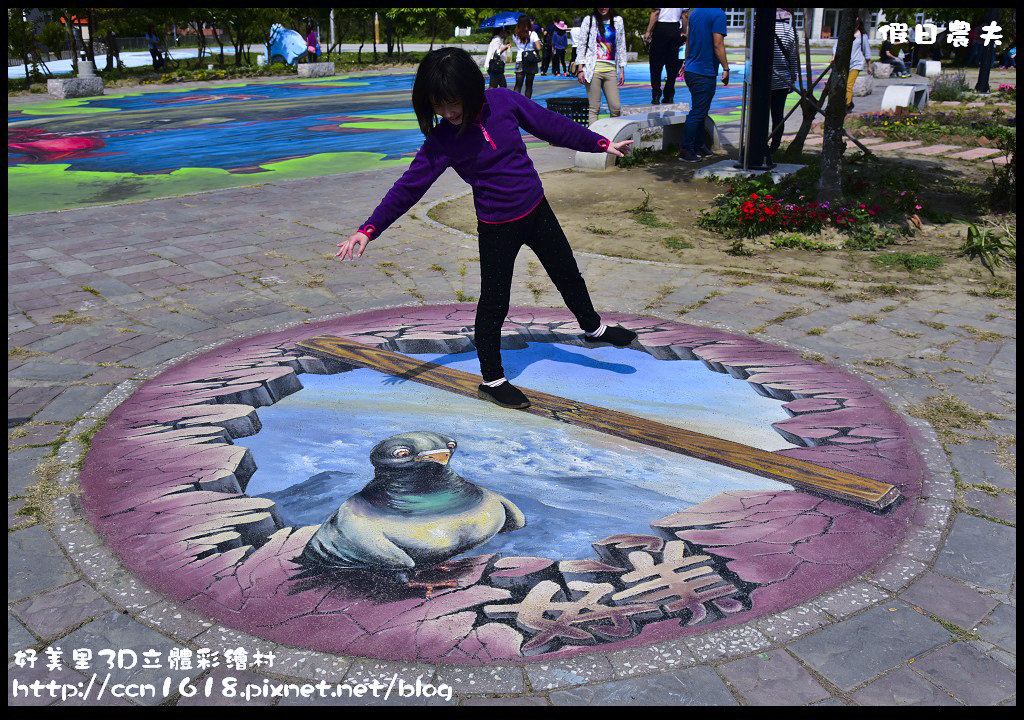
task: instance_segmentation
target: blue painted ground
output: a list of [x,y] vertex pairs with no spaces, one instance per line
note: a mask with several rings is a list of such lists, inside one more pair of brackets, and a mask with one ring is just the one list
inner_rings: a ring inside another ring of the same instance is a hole
[[[362,369],[331,376],[302,375],[304,389],[259,412],[264,429],[239,443],[250,448],[259,467],[248,487],[249,494],[274,497],[287,524],[317,524],[327,519],[347,497],[361,489],[373,475],[368,453],[376,443],[396,433],[430,429],[454,437],[460,444],[449,465],[468,480],[505,495],[525,511],[528,527],[498,537],[470,552],[570,558],[590,556],[592,542],[620,532],[650,533],[649,522],[725,491],[789,488],[771,480],[523,413],[517,413],[483,402]],[[520,385],[692,429],[769,450],[790,447],[769,424],[788,417],[779,402],[757,395],[746,382],[713,372],[697,362],[655,360],[641,351],[604,348],[590,350],[557,344],[534,343],[526,350],[502,351],[507,375]],[[422,355],[415,356],[477,374],[476,352],[450,356]]]

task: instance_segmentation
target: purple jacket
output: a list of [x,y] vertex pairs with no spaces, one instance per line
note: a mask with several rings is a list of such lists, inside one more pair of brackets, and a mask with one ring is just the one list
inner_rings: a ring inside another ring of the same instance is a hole
[[460,137],[456,135],[459,128],[444,120],[429,135],[407,170],[389,191],[368,219],[358,230],[375,239],[420,200],[430,186],[450,166],[472,187],[478,219],[485,223],[502,223],[519,219],[533,210],[543,198],[543,186],[526,150],[519,128],[523,128],[538,138],[553,144],[585,152],[604,152],[610,143],[607,139],[566,117],[543,108],[523,95],[504,88],[486,90],[484,104],[479,122],[470,122]]

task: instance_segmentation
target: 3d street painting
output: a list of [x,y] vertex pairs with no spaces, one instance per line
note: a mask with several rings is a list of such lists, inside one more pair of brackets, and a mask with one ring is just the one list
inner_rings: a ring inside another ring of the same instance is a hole
[[[8,183],[9,213],[16,214],[148,199],[288,179],[352,172],[408,163],[423,141],[410,105],[412,73],[385,75],[361,75],[267,83],[224,84],[205,88],[178,88],[142,93],[112,93],[99,97],[60,100],[14,107],[8,112],[9,138]],[[582,86],[566,78],[538,78],[534,99],[541,103],[554,96],[585,96]],[[621,102],[639,104],[650,101],[644,66],[630,67]],[[719,89],[713,105],[719,123],[738,114],[741,86]],[[684,87],[678,100],[688,101]]]
[[[427,382],[424,377],[478,372],[471,341],[474,308],[462,305],[379,310],[235,342],[174,366],[142,387],[113,412],[96,436],[81,473],[81,507],[128,568],[150,586],[207,618],[288,645],[366,657],[471,664],[526,662],[640,645],[728,627],[793,607],[866,571],[888,555],[910,527],[925,470],[904,423],[867,384],[837,368],[804,360],[798,353],[724,331],[623,314],[606,316],[639,331],[632,348],[580,348],[579,329],[564,310],[513,308],[504,331],[505,370],[519,387],[567,402],[562,411],[512,412]],[[623,432],[616,418],[631,418],[636,427],[684,428],[745,446],[757,455],[895,485],[901,499],[880,510],[671,450],[659,437]],[[423,369],[398,373],[308,350],[325,336]]]

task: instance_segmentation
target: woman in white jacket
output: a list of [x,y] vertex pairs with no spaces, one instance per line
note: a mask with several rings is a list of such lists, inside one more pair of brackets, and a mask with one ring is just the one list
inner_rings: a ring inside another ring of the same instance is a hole
[[618,88],[624,84],[624,74],[626,63],[626,40],[622,16],[615,15],[613,8],[594,8],[594,12],[583,19],[579,32],[580,44],[577,56],[577,80],[587,86],[589,105],[589,124],[593,124],[597,119],[601,101],[602,89],[612,118],[622,115]]

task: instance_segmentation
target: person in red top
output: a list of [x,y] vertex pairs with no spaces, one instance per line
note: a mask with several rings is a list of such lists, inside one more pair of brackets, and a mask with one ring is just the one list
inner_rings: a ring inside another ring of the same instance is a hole
[[544,195],[543,186],[526,150],[520,127],[551,144],[586,152],[606,152],[620,157],[632,141],[612,142],[563,116],[547,110],[519,94],[502,87],[484,90],[479,68],[467,51],[449,47],[428,53],[417,70],[411,101],[426,140],[411,164],[359,230],[338,246],[341,260],[360,258],[366,246],[415,204],[449,166],[471,185],[478,219],[481,283],[474,335],[483,380],[477,396],[505,407],[526,408],[530,401],[505,378],[500,355],[500,330],[509,310],[511,283],[515,258],[524,244],[533,250],[580,325],[586,345],[627,347],[637,334],[620,326],[610,327],[601,322],[567,240]]

